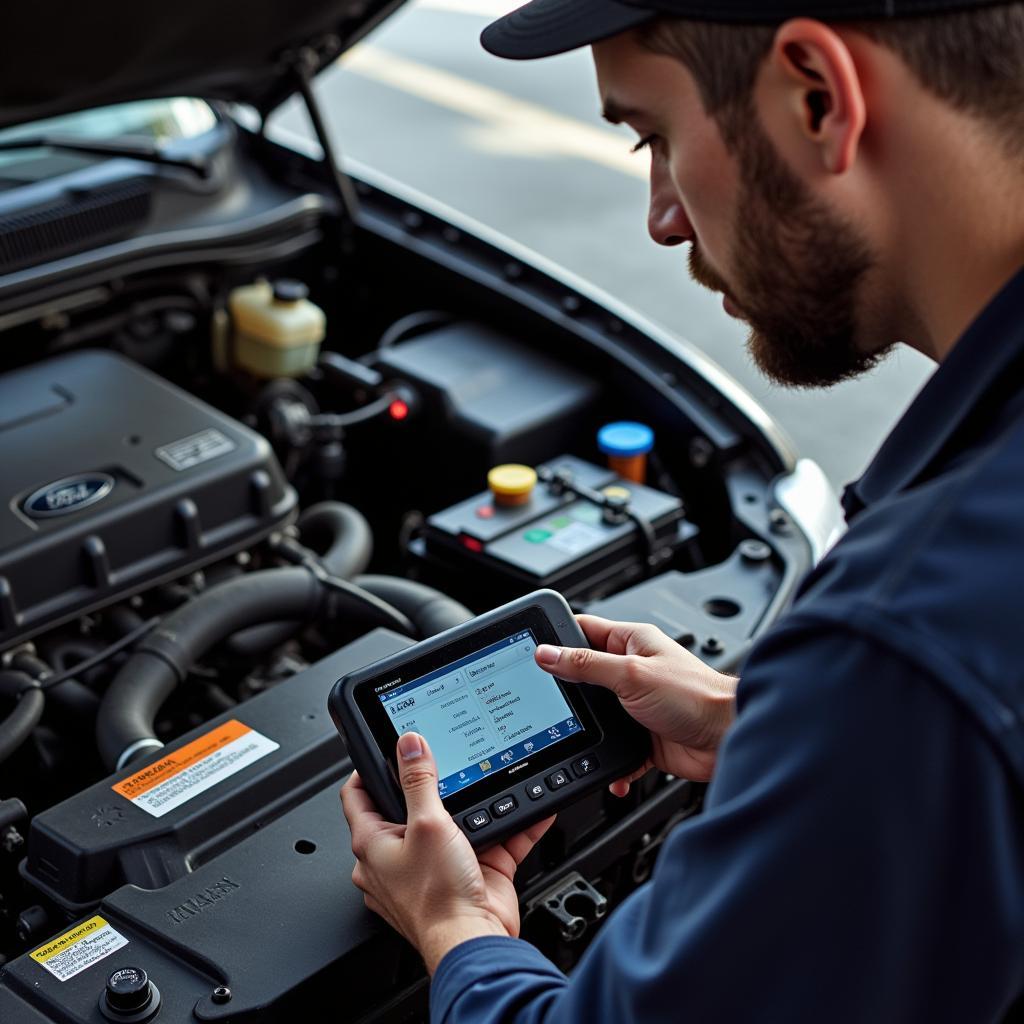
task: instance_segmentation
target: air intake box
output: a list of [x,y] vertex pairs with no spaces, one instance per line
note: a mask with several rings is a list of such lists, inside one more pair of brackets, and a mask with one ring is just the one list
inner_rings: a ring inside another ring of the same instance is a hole
[[0,376],[0,649],[48,627],[253,544],[290,517],[297,503],[266,440],[218,411],[127,360],[108,352],[88,351],[57,358]]

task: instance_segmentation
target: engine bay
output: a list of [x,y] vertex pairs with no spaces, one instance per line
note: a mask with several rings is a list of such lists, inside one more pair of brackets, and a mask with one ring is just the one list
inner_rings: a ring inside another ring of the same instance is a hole
[[[292,249],[183,254],[177,264],[79,280],[45,303],[14,308],[0,292],[0,461],[5,492],[0,519],[0,965],[0,1020],[99,1020],[106,967],[141,967],[158,989],[161,1020],[280,1019],[344,992],[343,1020],[389,1022],[423,1017],[427,984],[414,955],[367,910],[349,880],[351,857],[336,792],[350,765],[324,704],[337,677],[540,586],[561,590],[576,611],[653,622],[718,669],[730,669],[784,605],[811,556],[807,540],[775,499],[774,480],[788,468],[754,426],[675,352],[585,296],[447,223],[363,182],[359,231],[353,243],[333,215],[316,216]],[[700,809],[701,787],[651,774],[622,801],[600,793],[567,810],[519,872],[525,936],[569,969],[609,909],[645,880],[667,830]],[[640,464],[615,461],[597,440],[603,429],[639,423],[653,439]],[[296,195],[316,168],[288,156]],[[266,161],[287,159],[267,143]]]

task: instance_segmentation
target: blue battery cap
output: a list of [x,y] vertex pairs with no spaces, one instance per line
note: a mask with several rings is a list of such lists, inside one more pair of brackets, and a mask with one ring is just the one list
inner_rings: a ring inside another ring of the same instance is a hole
[[654,431],[642,423],[627,421],[621,421],[605,425],[599,430],[597,438],[600,451],[606,455],[618,457],[628,457],[644,455],[650,452],[654,445]]

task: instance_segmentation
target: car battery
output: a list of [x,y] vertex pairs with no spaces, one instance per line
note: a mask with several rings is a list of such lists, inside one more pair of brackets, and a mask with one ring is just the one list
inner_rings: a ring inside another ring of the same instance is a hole
[[677,497],[622,478],[610,470],[567,455],[537,466],[535,473],[524,467],[505,467],[526,480],[519,494],[505,493],[492,472],[494,490],[482,492],[428,518],[421,536],[411,545],[411,554],[420,561],[425,576],[443,576],[446,586],[470,596],[479,590],[493,605],[496,593],[502,600],[542,587],[554,588],[571,600],[590,600],[609,593],[665,567],[682,548],[695,542],[697,528],[686,520],[683,504]]

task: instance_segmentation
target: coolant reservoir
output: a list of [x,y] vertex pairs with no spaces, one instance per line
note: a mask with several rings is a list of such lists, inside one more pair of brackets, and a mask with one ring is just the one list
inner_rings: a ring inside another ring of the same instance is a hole
[[325,334],[326,320],[324,311],[307,298],[308,290],[300,281],[279,280],[273,283],[262,281],[233,289],[229,295],[228,306],[233,324],[233,355],[236,366],[260,377],[269,378],[300,376],[315,366]]

